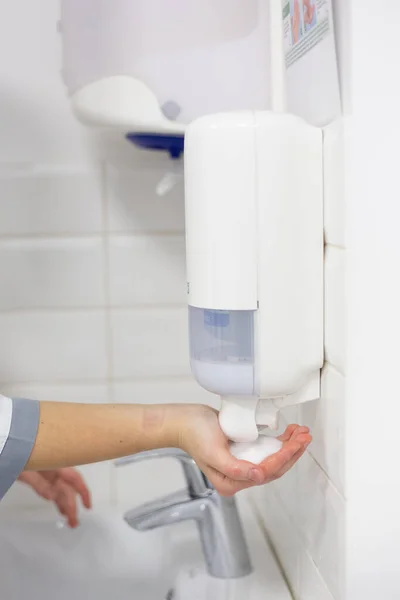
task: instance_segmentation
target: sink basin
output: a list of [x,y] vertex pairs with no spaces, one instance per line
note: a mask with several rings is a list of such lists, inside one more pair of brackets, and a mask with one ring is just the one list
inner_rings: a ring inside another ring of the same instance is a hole
[[289,593],[245,497],[240,500],[242,516],[249,545],[254,571],[249,577],[236,580],[219,580],[209,577],[205,570],[195,523],[186,523],[146,533],[139,533],[130,529],[117,512],[105,511],[83,515],[81,527],[74,531],[56,528],[57,520],[52,512],[37,510],[21,513],[2,513],[0,521],[0,545],[1,595],[4,600],[55,600],[109,600],[113,598],[119,600],[243,600],[291,600]]
[[40,510],[16,516],[3,515],[0,524],[0,549],[1,597],[5,600],[21,600],[25,598],[32,600],[132,600],[158,600],[165,597],[165,591],[171,584],[168,572],[165,532],[150,532],[150,536],[142,536],[125,525],[121,515],[106,512],[85,515],[79,528],[74,531],[57,528],[58,519],[51,513],[42,514]]

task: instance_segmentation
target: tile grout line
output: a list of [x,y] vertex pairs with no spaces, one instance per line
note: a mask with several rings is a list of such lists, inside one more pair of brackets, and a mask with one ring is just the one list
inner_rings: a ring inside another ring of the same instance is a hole
[[[322,213],[323,243],[322,266],[322,361],[324,366],[326,358],[326,298],[326,254],[327,248],[326,244],[325,223],[325,216],[326,212],[325,207],[325,188],[326,184],[325,177],[325,132],[323,128],[321,131],[322,139],[322,166]],[[321,371],[319,380],[320,396],[322,396],[322,371]]]
[[[31,232],[14,234],[6,234],[0,233],[0,244],[4,242],[27,240],[26,241],[50,240],[81,239],[94,239],[92,238],[102,239],[106,231],[102,230],[84,231],[74,232],[63,231],[59,232],[48,232],[44,231],[35,233]],[[117,238],[126,237],[139,239],[169,237],[184,237],[185,234],[183,230],[123,230],[113,231],[111,230],[107,232],[110,238],[112,237]]]
[[103,305],[91,306],[48,306],[28,307],[4,309],[0,309],[0,316],[15,315],[20,315],[23,313],[30,314],[45,313],[43,314],[56,313],[63,313],[67,314],[83,312],[93,312],[100,313],[108,310],[125,312],[132,311],[132,312],[141,311],[167,311],[182,310],[188,308],[184,303],[164,304],[150,304],[142,303],[122,305],[112,305],[107,303]]
[[318,461],[312,453],[308,450],[307,449],[307,453],[315,464],[317,465],[325,477],[327,481],[329,484],[340,497],[345,503],[347,500],[345,494],[340,491],[329,475],[325,469]]
[[[306,534],[302,530],[297,524],[293,515],[288,509],[279,493],[275,490],[272,491],[272,496],[276,502],[283,504],[283,506],[279,506],[287,520],[294,530],[301,547],[301,549],[315,568],[320,577],[321,581],[329,594],[332,598],[334,600],[334,597],[320,569],[320,567],[311,553],[308,546],[309,546]],[[268,535],[270,535],[268,526],[262,515],[259,507],[257,498],[252,498],[252,502],[258,511],[260,515],[261,520],[264,525],[264,529]]]
[[326,592],[332,600],[336,600],[335,599],[327,583],[322,574],[320,569],[314,559],[309,550],[306,546],[303,546],[304,552],[315,569],[319,576],[321,584],[324,586]]
[[[104,385],[112,379],[106,378],[89,378],[87,379],[62,379],[46,380],[6,381],[0,381],[0,386],[6,387],[15,386],[24,386],[28,385],[35,386],[69,386]],[[127,377],[115,377],[111,380],[116,384],[136,384],[167,383],[194,383],[194,381],[190,374],[185,374],[179,375],[154,375],[150,376],[142,375]]]

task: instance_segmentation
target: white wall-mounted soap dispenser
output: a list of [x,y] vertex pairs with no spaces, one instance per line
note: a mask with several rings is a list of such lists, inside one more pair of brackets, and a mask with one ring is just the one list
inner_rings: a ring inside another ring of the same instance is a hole
[[259,428],[265,427],[276,428],[279,409],[285,406],[318,398],[320,394],[320,372],[323,362],[323,192],[322,131],[292,115],[263,112],[244,111],[211,115],[196,120],[188,127],[185,142],[185,192],[190,351],[192,371],[198,382],[206,389],[221,396],[220,424],[228,438],[239,443],[257,440]]

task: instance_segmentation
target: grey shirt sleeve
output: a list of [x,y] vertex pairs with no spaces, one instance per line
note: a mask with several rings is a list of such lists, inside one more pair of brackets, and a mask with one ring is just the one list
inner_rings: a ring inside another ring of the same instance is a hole
[[12,413],[10,429],[8,437],[0,456],[0,501],[24,469],[29,459],[33,449],[37,434],[39,423],[39,401],[21,399],[12,399]]

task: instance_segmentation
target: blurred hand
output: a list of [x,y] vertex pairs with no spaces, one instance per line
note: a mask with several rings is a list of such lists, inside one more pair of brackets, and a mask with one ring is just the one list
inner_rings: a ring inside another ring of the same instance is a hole
[[279,439],[283,442],[282,448],[276,453],[268,457],[261,464],[256,465],[246,461],[236,459],[229,451],[229,442],[219,426],[218,413],[209,406],[187,405],[181,408],[183,412],[181,429],[179,439],[179,447],[192,456],[200,468],[219,493],[226,496],[230,496],[242,490],[255,485],[262,485],[282,477],[301,457],[312,440],[308,427],[301,427],[297,425],[290,425]]
[[84,480],[77,470],[70,468],[56,469],[58,470],[23,472],[20,476],[18,480],[28,485],[40,496],[46,500],[54,502],[60,514],[66,517],[69,527],[74,528],[78,526],[78,513],[77,500],[79,496],[83,504],[87,509],[91,509],[91,498],[89,490]]

